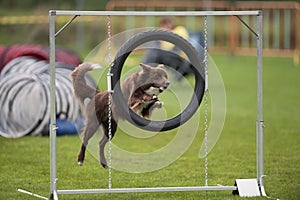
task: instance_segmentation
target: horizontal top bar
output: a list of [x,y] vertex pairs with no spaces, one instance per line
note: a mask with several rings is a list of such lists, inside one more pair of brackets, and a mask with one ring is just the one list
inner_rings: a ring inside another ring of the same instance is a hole
[[52,16],[57,15],[76,15],[97,16],[108,16],[106,15],[115,16],[223,16],[242,15],[260,15],[261,11],[258,10],[254,11],[253,10],[249,11],[90,11],[60,10],[50,10],[48,14]]

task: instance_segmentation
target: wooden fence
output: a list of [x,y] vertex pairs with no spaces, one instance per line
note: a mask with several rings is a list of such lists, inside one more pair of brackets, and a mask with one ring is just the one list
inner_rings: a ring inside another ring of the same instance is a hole
[[[111,10],[126,11],[130,10],[141,11],[188,11],[221,10],[263,10],[263,43],[263,54],[266,56],[276,56],[293,57],[295,65],[299,65],[300,45],[300,4],[296,2],[282,1],[278,2],[260,1],[198,1],[162,0],[158,1],[150,0],[110,0],[106,6],[106,10]],[[256,37],[235,17],[217,17],[209,17],[208,30],[209,36],[208,40],[210,53],[222,53],[242,55],[256,54]],[[143,26],[158,26],[158,17],[150,16],[140,20],[129,16],[125,18],[114,20],[115,24],[113,31],[119,32],[132,28]],[[47,24],[49,19],[47,15],[41,16],[0,16],[0,26],[18,26],[24,24]],[[186,25],[189,30],[203,30],[203,18],[187,16],[175,18],[178,24]],[[255,29],[256,27],[256,17],[244,16],[241,19]],[[93,17],[85,17],[77,20],[82,22],[91,23],[106,20]],[[64,23],[68,21],[69,17],[59,17],[57,23]],[[83,39],[82,33],[80,37],[76,37]],[[85,30],[87,33],[89,30]]]
[[[110,0],[106,6],[106,10],[116,10],[155,11],[177,11],[190,11],[213,10],[262,10],[263,12],[264,45],[263,50],[264,55],[271,56],[286,56],[293,57],[295,64],[299,65],[300,39],[300,3],[284,1],[286,2],[250,1],[251,2],[243,1],[182,1],[164,0],[160,1],[124,0]],[[209,20],[209,41],[210,51],[219,53],[224,52],[234,54],[255,54],[256,50],[256,39],[240,22],[235,16],[231,17],[211,17]],[[256,21],[255,17],[242,16],[242,19],[250,25],[256,28]],[[197,23],[197,19],[192,19],[192,17],[187,17],[184,25],[188,26],[192,23]],[[130,20],[129,24],[135,22],[129,18],[125,21]],[[197,24],[202,29],[202,25]]]

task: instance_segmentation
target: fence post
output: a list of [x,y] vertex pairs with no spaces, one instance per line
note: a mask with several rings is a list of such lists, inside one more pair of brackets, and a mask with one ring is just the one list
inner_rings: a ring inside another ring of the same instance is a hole
[[296,19],[294,23],[296,31],[295,29],[295,31],[296,35],[295,33],[295,48],[293,58],[294,64],[295,66],[299,66],[299,61],[300,57],[299,52],[300,54],[300,34],[296,34],[300,32],[300,27],[298,23],[299,23],[300,17],[300,8],[299,4],[296,8],[295,13],[296,11],[295,16],[296,14]]

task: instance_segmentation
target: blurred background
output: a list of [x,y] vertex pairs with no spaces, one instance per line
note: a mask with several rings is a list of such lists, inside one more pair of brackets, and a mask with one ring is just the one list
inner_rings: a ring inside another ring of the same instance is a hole
[[[192,11],[219,10],[225,11],[236,10],[263,10],[263,57],[286,57],[292,60],[293,66],[299,66],[300,38],[300,1],[207,1],[153,0],[104,0],[100,1],[92,0],[66,0],[62,1],[38,0],[0,0],[0,91],[1,95],[0,100],[0,135],[7,137],[20,137],[24,135],[48,135],[49,107],[49,86],[44,80],[49,80],[49,10],[72,10],[125,11]],[[69,74],[77,65],[89,58],[90,52],[107,39],[108,31],[108,23],[107,16],[82,16],[75,19],[56,39],[56,60],[58,68],[57,75],[60,79],[56,86],[58,90],[57,99],[57,117],[67,129],[59,128],[63,133],[68,132],[77,134],[77,129],[82,127],[82,116],[77,103],[73,98],[67,98],[73,89]],[[208,39],[208,49],[210,55],[239,55],[256,56],[256,36],[240,22],[240,19],[255,30],[257,26],[256,16],[243,16],[239,19],[235,16],[209,16],[207,25]],[[126,39],[135,34],[129,30],[151,27],[159,27],[161,18],[157,16],[113,16],[110,18],[112,37],[122,32]],[[203,45],[204,18],[200,16],[173,16],[174,25],[184,26],[188,30],[189,34],[200,35],[199,43]],[[74,16],[55,16],[56,32]],[[105,63],[95,62],[101,65],[106,66],[107,55],[103,52],[107,51],[106,42],[103,49],[99,49],[95,57],[104,59]],[[23,103],[25,99],[28,102],[38,102],[39,107],[31,104],[32,108]],[[116,52],[120,45],[126,40],[119,40],[116,48],[112,47],[112,51]],[[99,75],[95,73],[93,78],[95,81]],[[137,67],[140,60],[135,58]]]
[[[61,9],[68,10],[104,10],[133,11],[192,11],[215,10],[263,10],[264,20],[264,56],[278,56],[293,57],[295,65],[299,65],[300,33],[300,26],[296,24],[300,22],[300,8],[299,1],[237,1],[233,0],[225,1],[190,0],[186,1],[172,0],[146,0],[103,0],[99,1],[93,0],[66,0],[62,1],[52,0],[0,0],[0,45],[9,45],[21,43],[48,45],[48,11]],[[255,55],[256,38],[234,17],[211,17],[208,25],[210,38],[209,39],[210,53],[219,53]],[[72,49],[83,57],[100,42],[106,39],[106,17],[82,17],[76,19],[72,25],[68,28],[57,39],[57,44]],[[159,21],[159,17],[116,17],[112,18],[112,28],[113,34],[132,28],[158,26]],[[203,29],[203,20],[199,17],[192,17],[177,17],[175,23],[186,26],[190,31],[195,31]],[[66,16],[56,18],[57,28],[60,27],[71,18]],[[256,29],[255,17],[248,17],[246,16],[242,19],[255,29]]]
[[[299,99],[300,71],[299,57],[300,51],[300,0],[287,1],[183,0],[0,0],[0,134],[1,158],[0,199],[32,199],[16,192],[17,186],[44,195],[49,195],[49,142],[48,137],[21,137],[27,135],[48,135],[49,117],[49,10],[150,11],[263,10],[264,115],[266,127],[265,132],[265,151],[266,181],[267,189],[271,196],[283,199],[299,199],[300,175],[299,123],[300,103]],[[209,169],[210,184],[232,185],[235,178],[244,178],[255,177],[255,162],[256,158],[255,145],[256,93],[256,37],[235,16],[217,17],[210,16],[207,21],[209,53],[218,67],[226,88],[226,121],[220,139],[209,157]],[[81,142],[77,135],[84,124],[78,103],[72,96],[72,85],[69,74],[79,63],[84,61],[95,47],[107,39],[107,16],[82,16],[75,19],[56,39],[56,80],[57,135],[75,134],[75,137],[59,137],[57,149],[58,157],[59,188],[107,188],[107,171],[99,169],[99,164],[88,154],[87,164],[84,168],[76,167],[76,155]],[[114,171],[114,187],[120,188],[126,187],[203,185],[205,173],[201,166],[205,166],[204,159],[200,160],[197,155],[204,135],[204,125],[200,125],[195,140],[189,149],[179,160],[168,167],[155,173],[131,174]],[[175,129],[171,134],[160,134],[150,139],[134,138],[121,130],[112,142],[129,151],[136,152],[151,152],[171,142],[176,133]],[[155,16],[137,17],[132,16],[122,17],[111,16],[112,35],[137,28],[158,27],[160,18]],[[225,193],[177,193],[153,194],[153,199],[223,199],[238,199]],[[204,32],[204,17],[174,17],[175,23],[186,27],[191,33]],[[108,195],[103,198],[140,199],[149,199],[149,193],[141,194]],[[55,16],[56,32],[73,16]],[[240,18],[256,31],[256,17],[244,16]],[[100,196],[73,196],[65,199],[96,199]],[[177,103],[171,102],[168,111],[178,112]],[[137,56],[132,65],[137,66],[142,55]],[[94,144],[89,146],[98,148],[98,141],[96,137]],[[92,85],[96,76],[89,79]],[[182,86],[173,82],[171,86]],[[183,86],[179,92],[187,90]],[[203,116],[199,123],[204,124]],[[189,126],[193,131],[195,126]],[[103,47],[107,50],[105,42]]]

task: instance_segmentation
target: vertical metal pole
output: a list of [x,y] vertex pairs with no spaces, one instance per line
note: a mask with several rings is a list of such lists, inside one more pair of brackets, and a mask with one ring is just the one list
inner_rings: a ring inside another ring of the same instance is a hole
[[56,101],[55,95],[56,91],[55,78],[55,22],[54,18],[56,13],[54,12],[56,11],[49,11],[49,34],[50,56],[50,123],[49,127],[50,133],[50,199],[58,199],[57,195],[56,186],[56,132],[56,116],[55,99]]
[[263,189],[264,165],[264,135],[263,130],[264,126],[263,115],[263,82],[262,55],[262,45],[263,43],[262,38],[263,40],[262,31],[262,26],[263,18],[262,13],[261,11],[257,17],[257,70],[257,120],[256,129],[257,151],[257,177],[258,183],[261,189]]

